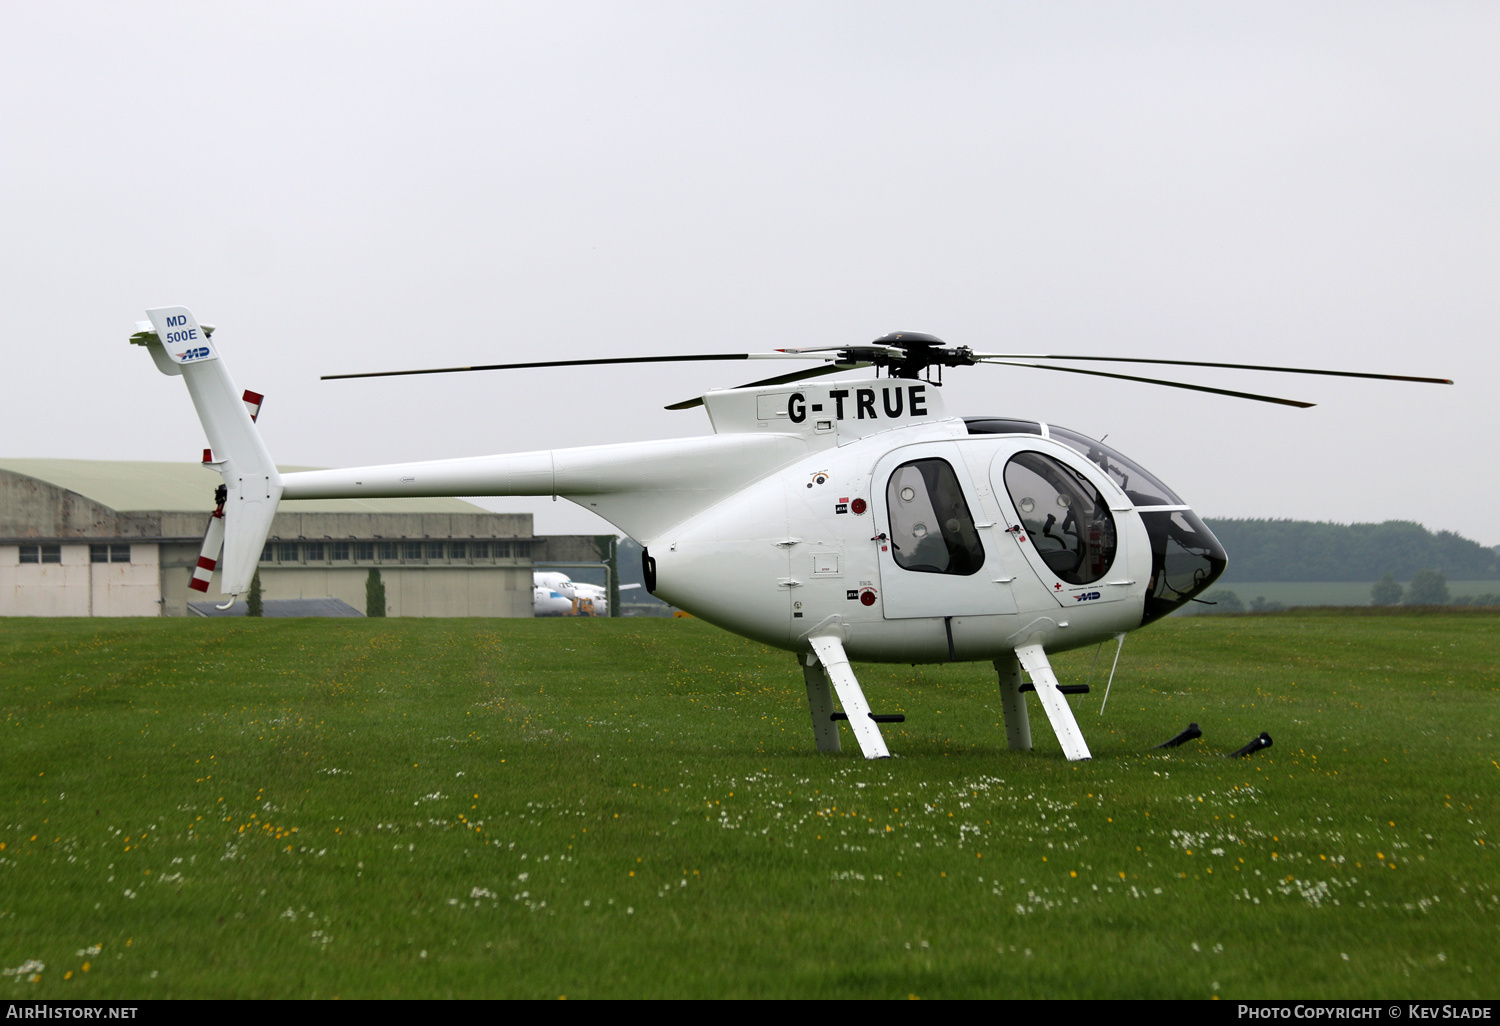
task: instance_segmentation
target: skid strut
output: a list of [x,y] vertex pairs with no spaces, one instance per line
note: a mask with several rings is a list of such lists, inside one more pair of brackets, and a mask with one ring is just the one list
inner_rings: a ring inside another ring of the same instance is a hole
[[1016,647],[1016,656],[1031,678],[1033,685],[1068,761],[1091,759],[1091,755],[1041,644],[1028,644]]
[[837,753],[842,751],[838,728],[833,719],[835,715],[830,681],[820,662],[816,653],[808,653],[800,657],[806,686],[814,736],[818,751],[826,753]]
[[1032,749],[1032,743],[1028,713],[1024,696],[1021,692],[1021,666],[1015,655],[1006,655],[993,661],[999,680],[1004,718],[1009,748],[1014,751],[1023,751]]
[[[888,751],[839,639],[834,637],[823,636],[810,638],[823,678],[831,683],[865,759],[889,758]],[[815,734],[819,737],[819,751],[838,751],[837,727],[831,720],[831,707],[820,717],[819,703],[814,697],[814,686],[810,667],[805,667]],[[819,719],[834,733],[833,748],[824,748]],[[826,699],[827,690],[820,692]]]

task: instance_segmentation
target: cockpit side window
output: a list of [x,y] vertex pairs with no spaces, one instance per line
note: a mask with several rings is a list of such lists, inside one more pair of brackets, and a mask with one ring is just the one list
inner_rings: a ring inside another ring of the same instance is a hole
[[908,462],[897,468],[890,478],[887,490],[892,554],[898,566],[910,571],[968,576],[978,572],[984,564],[985,556],[973,519],[952,466],[946,460],[932,458]]
[[1059,579],[1074,586],[1092,583],[1104,577],[1114,560],[1117,548],[1116,524],[1100,491],[1081,474],[1052,457],[1028,450],[1017,454],[1007,463],[1004,474],[1006,487],[1029,537],[1039,556]]

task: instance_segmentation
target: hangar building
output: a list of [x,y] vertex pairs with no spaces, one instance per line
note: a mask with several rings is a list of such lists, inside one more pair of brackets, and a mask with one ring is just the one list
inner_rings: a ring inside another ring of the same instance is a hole
[[[220,476],[198,464],[0,458],[0,616],[188,616],[188,598],[221,601],[217,573],[207,595],[188,590]],[[280,503],[259,568],[265,599],[337,598],[363,611],[369,569],[380,569],[390,616],[531,617],[533,561],[552,559],[598,560],[587,537],[534,538],[531,514],[496,514],[454,497],[369,500],[290,500]]]

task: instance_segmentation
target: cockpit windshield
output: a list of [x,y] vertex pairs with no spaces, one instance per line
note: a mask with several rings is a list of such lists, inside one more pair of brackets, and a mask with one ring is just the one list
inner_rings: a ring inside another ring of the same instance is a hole
[[1181,499],[1161,481],[1142,467],[1112,448],[1073,430],[1049,424],[1049,436],[1071,447],[1108,474],[1136,506],[1185,505]]
[[[1169,487],[1141,466],[1107,445],[1071,429],[1048,424],[1046,431],[1050,437],[1074,449],[1109,475],[1136,506],[1176,506],[1185,504]],[[970,434],[1043,434],[1042,426],[1039,422],[997,417],[973,417],[964,419]]]
[[1139,513],[1152,545],[1152,571],[1145,600],[1142,624],[1148,624],[1174,611],[1204,592],[1223,572],[1227,564],[1227,556],[1222,546],[1199,517],[1190,510],[1173,511],[1149,511]]

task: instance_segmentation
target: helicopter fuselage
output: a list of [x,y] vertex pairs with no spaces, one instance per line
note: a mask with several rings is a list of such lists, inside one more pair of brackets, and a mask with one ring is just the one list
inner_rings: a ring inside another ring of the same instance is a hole
[[[1152,560],[1146,531],[1124,497],[1113,511],[1120,540],[1108,573],[1084,586],[1064,582],[1051,572],[1003,492],[992,481],[1015,453],[1039,451],[1067,461],[1065,447],[1042,437],[967,437],[962,421],[949,421],[930,430],[912,429],[872,436],[811,455],[669,530],[646,547],[654,594],[713,623],[780,648],[805,652],[810,636],[837,629],[851,658],[869,661],[925,662],[991,659],[1039,633],[1050,651],[1086,645],[1140,626]],[[950,468],[970,516],[958,529],[971,535],[976,558],[960,572],[901,567],[885,482],[900,467],[916,463]]]
[[[597,512],[645,545],[647,586],[660,598],[723,628],[783,649],[809,653],[813,636],[836,634],[852,659],[914,663],[997,658],[1028,642],[1061,651],[1127,632],[1161,615],[1171,534],[1197,539],[1200,565],[1168,592],[1167,607],[1203,590],[1224,566],[1217,544],[1187,506],[1162,486],[1149,495],[1128,490],[1149,475],[1100,443],[1034,422],[959,419],[946,412],[939,385],[891,377],[716,391],[703,397],[716,434],[704,437],[283,475],[284,497],[559,494]],[[1176,515],[1182,528],[1151,530],[1148,518]]]

